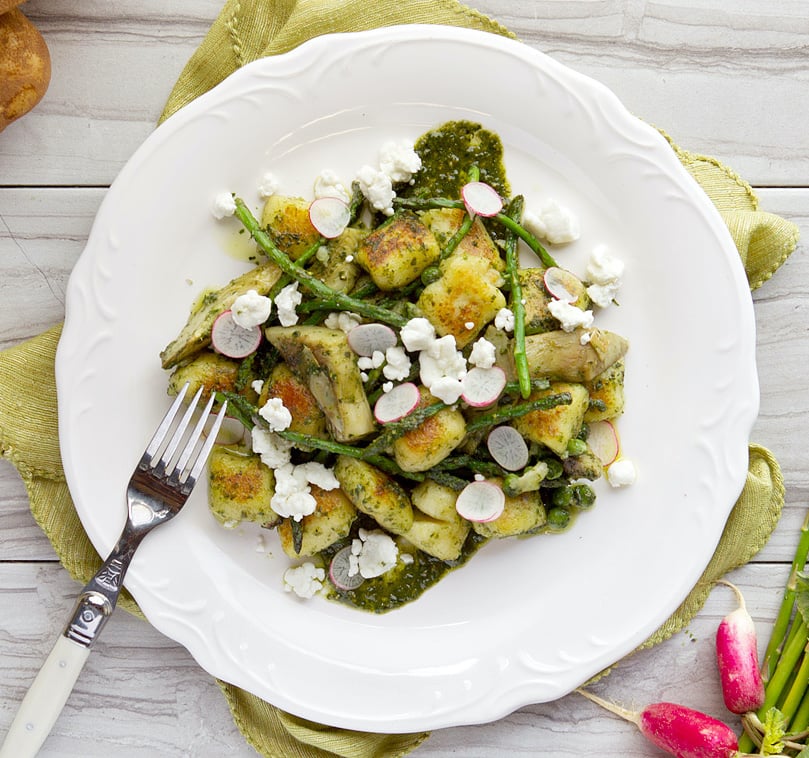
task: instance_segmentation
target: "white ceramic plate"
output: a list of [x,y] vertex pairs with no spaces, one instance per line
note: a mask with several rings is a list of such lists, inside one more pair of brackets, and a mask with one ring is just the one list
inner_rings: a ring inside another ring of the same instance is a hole
[[607,89],[519,43],[488,34],[450,28],[410,26],[357,34],[323,36],[285,55],[250,64],[163,124],[132,157],[108,193],[69,285],[67,319],[57,359],[61,443],[68,482],[82,521],[98,552],[108,553],[124,522],[123,486],[168,402],[158,354],[178,331],[200,290],[222,284],[249,266],[232,253],[235,220],[216,222],[209,209],[216,194],[234,190],[259,207],[257,186],[267,170],[275,174],[285,192],[310,196],[314,176],[329,167],[349,182],[387,139],[413,137],[448,119],[475,119],[502,136],[513,190],[526,194],[528,208],[550,195],[577,212],[583,231],[580,241],[555,252],[562,265],[581,273],[594,245],[605,243],[628,265],[619,305],[598,316],[601,325],[629,337],[626,414],[620,423],[625,453],[636,462],[640,478],[630,489],[600,492],[598,504],[563,535],[490,543],[463,569],[452,573],[417,601],[386,615],[364,614],[321,599],[304,602],[283,591],[281,576],[288,562],[270,533],[261,549],[257,530],[223,530],[208,514],[204,486],[175,521],[148,537],[125,582],[155,628],[181,642],[209,672],[300,716],[341,727],[399,732],[492,721],[525,704],[558,698],[636,647],[677,607],[706,566],[745,478],[748,436],[758,404],[752,303],[736,250],[719,216],[658,134],[630,115]]

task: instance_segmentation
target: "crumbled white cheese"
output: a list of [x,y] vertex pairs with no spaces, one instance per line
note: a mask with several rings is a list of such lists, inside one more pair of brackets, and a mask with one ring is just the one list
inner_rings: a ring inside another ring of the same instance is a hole
[[366,164],[357,172],[357,179],[361,192],[373,208],[387,215],[393,215],[392,201],[395,196],[390,177],[386,174]]
[[219,220],[234,215],[236,208],[235,201],[231,193],[223,192],[215,196],[212,205],[212,213],[215,218]]
[[411,366],[411,361],[404,349],[398,346],[388,347],[385,353],[385,364],[382,370],[383,375],[388,379],[392,381],[403,380],[407,378],[409,374]]
[[554,244],[568,243],[579,238],[580,234],[579,222],[575,215],[567,208],[561,205],[552,198],[547,198],[539,207],[537,212],[526,211],[523,216],[523,225],[533,234]]
[[263,463],[272,470],[289,463],[292,443],[265,429],[256,426],[251,430],[252,446],[252,451],[260,456]]
[[458,401],[463,392],[464,386],[462,381],[448,376],[442,376],[430,384],[429,389],[430,393],[447,405],[451,405]]
[[297,596],[305,599],[309,599],[319,592],[323,587],[323,583],[325,579],[325,569],[317,567],[311,562],[308,561],[297,567],[292,567],[286,570],[283,577],[285,591],[290,592],[294,592]]
[[624,263],[610,254],[606,245],[598,245],[592,252],[591,257],[586,269],[586,276],[591,283],[587,288],[587,292],[592,301],[600,307],[606,308],[613,302],[622,282],[621,278],[624,271]]
[[330,491],[339,488],[340,485],[333,471],[321,463],[315,461],[312,461],[296,466],[295,471],[296,477],[303,477],[308,483],[316,486],[325,491]]
[[381,575],[395,566],[398,558],[398,547],[392,538],[384,532],[376,530],[372,531],[360,529],[358,533],[359,538],[353,540],[349,562],[348,576],[353,576],[358,573],[366,579],[373,578]]
[[501,308],[495,316],[494,322],[495,328],[507,332],[513,331],[514,327],[514,315],[512,310],[508,308]]
[[271,431],[281,431],[285,430],[290,426],[292,419],[290,411],[285,407],[281,398],[271,397],[267,401],[259,411],[259,415],[266,420]]
[[361,323],[361,317],[357,314],[346,311],[344,312],[333,312],[329,313],[324,322],[325,326],[330,329],[341,330],[346,334]]
[[303,517],[312,514],[316,508],[317,502],[311,494],[311,490],[304,471],[297,471],[301,468],[288,463],[275,469],[275,478],[274,493],[270,501],[270,506],[279,516],[292,518],[296,521],[300,521]]
[[579,341],[582,346],[586,345],[590,343],[592,338],[592,332],[588,331],[583,331],[580,337]]
[[256,379],[251,382],[251,387],[256,393],[260,395],[263,389],[264,384],[264,380]]
[[298,323],[298,315],[295,308],[301,303],[302,295],[298,290],[298,281],[283,287],[274,299],[280,324],[285,327],[292,326]]
[[271,172],[266,172],[260,181],[258,187],[259,196],[265,199],[270,197],[277,193],[280,185],[276,177]]
[[418,317],[410,320],[400,329],[400,336],[403,344],[408,351],[415,352],[428,349],[436,337],[435,329],[428,319],[422,317]]
[[469,321],[464,323],[464,325],[466,329],[471,331],[471,330],[475,328],[475,322],[473,321]]
[[270,317],[272,302],[268,297],[259,294],[252,288],[245,293],[236,298],[231,308],[233,321],[242,328],[249,329],[262,324]]
[[582,310],[574,305],[561,300],[551,300],[548,304],[548,310],[560,323],[562,329],[568,333],[580,327],[588,328],[592,326],[594,319],[592,310]]
[[610,465],[607,470],[607,480],[612,487],[622,487],[632,485],[636,481],[637,475],[636,469],[633,462],[629,459],[624,458],[620,458]]
[[408,565],[414,563],[414,558],[412,554],[408,553],[401,553],[400,558],[403,564]]
[[331,197],[336,197],[347,203],[351,201],[351,194],[333,171],[326,169],[321,172],[316,178],[314,182],[314,198]]
[[321,263],[325,264],[329,262],[330,254],[328,247],[324,245],[321,245],[315,254],[315,258]]
[[415,151],[413,142],[406,140],[398,142],[389,141],[381,146],[379,157],[380,170],[386,174],[394,182],[408,182],[416,172],[420,170],[422,165],[421,158]]
[[357,360],[357,364],[360,369],[364,371],[379,368],[386,361],[386,354],[379,350],[373,352],[372,356],[360,356]]
[[483,369],[491,368],[495,364],[496,358],[496,348],[494,344],[481,337],[473,345],[469,357],[469,363]]
[[388,382],[384,382],[382,386],[383,392],[387,394],[389,392],[393,389],[393,382],[389,381]]
[[360,377],[363,383],[369,381],[369,374],[364,371],[360,371]]

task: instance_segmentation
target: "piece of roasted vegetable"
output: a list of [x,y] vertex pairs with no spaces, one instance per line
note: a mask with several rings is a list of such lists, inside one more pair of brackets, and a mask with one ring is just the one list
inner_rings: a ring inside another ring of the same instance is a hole
[[261,226],[267,230],[277,247],[291,258],[295,260],[320,238],[320,235],[311,223],[309,216],[309,208],[310,202],[302,198],[273,194],[266,200],[261,217]]
[[357,510],[341,489],[326,491],[314,485],[310,485],[310,491],[317,503],[316,510],[311,514],[302,518],[300,523],[301,535],[301,551],[296,552],[292,525],[287,518],[276,527],[284,553],[293,558],[312,556],[349,534],[353,523],[357,515]]
[[504,509],[501,515],[492,521],[472,523],[472,527],[477,534],[488,538],[505,538],[534,532],[541,528],[547,522],[546,511],[538,491],[529,491],[515,496],[506,495]]
[[[499,250],[490,237],[480,217],[476,216],[469,231],[461,238],[452,254],[475,256],[485,258],[491,266],[500,271],[505,270],[505,262],[501,255]],[[467,215],[466,211],[462,209],[440,208],[425,211],[420,214],[421,219],[433,233],[443,250],[457,232]]]
[[270,375],[264,383],[259,400],[259,407],[263,406],[270,398],[279,398],[290,412],[292,419],[289,427],[289,431],[323,439],[328,438],[326,416],[305,383],[284,363],[280,363],[273,368]]
[[413,509],[409,496],[394,479],[367,462],[345,456],[339,456],[334,468],[334,474],[340,483],[340,487],[357,509],[374,518],[380,526],[395,534],[405,535],[412,526],[414,518]]
[[557,406],[550,409],[533,411],[513,420],[512,425],[527,440],[544,445],[559,455],[566,455],[568,444],[578,433],[581,428],[584,415],[588,406],[588,392],[582,384],[563,382],[552,382],[549,388],[534,391],[528,399],[533,400],[561,393],[569,393],[572,399],[570,404]]
[[168,394],[176,395],[187,381],[189,383],[188,396],[192,397],[200,387],[203,387],[203,399],[207,399],[211,392],[224,391],[234,391],[239,373],[239,362],[209,351],[205,351],[199,354],[192,360],[176,368],[169,379],[168,388]]
[[307,386],[325,415],[330,430],[335,439],[342,442],[354,441],[367,435],[375,429],[375,421],[363,385],[355,354],[349,346],[344,332],[317,326],[296,326],[292,327],[270,327],[265,330],[266,337],[279,351],[289,367]]
[[376,285],[383,290],[396,290],[418,279],[423,271],[439,257],[440,251],[437,240],[430,230],[414,214],[404,213],[396,215],[366,236],[360,243],[357,252],[357,260],[368,272]]
[[453,334],[459,349],[469,344],[506,304],[505,297],[499,288],[503,282],[499,272],[484,258],[462,254],[451,256],[441,264],[441,277],[425,287],[417,302],[417,308],[435,327],[437,333],[442,336]]
[[582,341],[585,331],[578,329],[570,332],[560,330],[527,336],[525,340],[526,356],[531,377],[555,379],[572,382],[588,382],[624,356],[628,348],[628,342],[624,337],[612,332],[596,329],[589,330],[589,339]]
[[625,364],[621,358],[585,384],[590,397],[590,403],[584,418],[585,423],[615,418],[624,412],[624,386]]
[[186,324],[178,336],[160,354],[163,369],[172,368],[209,345],[211,341],[211,328],[216,317],[224,311],[229,309],[238,297],[251,289],[262,295],[267,295],[281,275],[280,269],[272,263],[265,263],[254,268],[232,280],[222,288],[204,296],[192,311]]
[[274,493],[274,475],[271,469],[263,464],[259,456],[222,446],[214,446],[209,461],[209,505],[214,516],[221,522],[229,526],[234,526],[243,520],[261,523],[275,522],[277,516],[270,506],[270,501]]
[[429,480],[425,480],[414,488],[411,494],[412,503],[414,507],[414,522],[404,536],[416,547],[433,556],[442,560],[455,560],[459,558],[470,529],[470,523],[459,516],[455,508],[456,492],[450,488]]

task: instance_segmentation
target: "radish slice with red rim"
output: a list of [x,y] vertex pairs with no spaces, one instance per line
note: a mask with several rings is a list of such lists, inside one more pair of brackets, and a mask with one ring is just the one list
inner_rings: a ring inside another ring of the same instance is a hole
[[[241,441],[245,434],[245,428],[241,421],[231,416],[226,415],[223,419],[215,440],[215,444],[224,446],[233,445]],[[211,416],[206,422],[203,430],[205,435],[208,436],[214,424],[215,417]]]
[[262,339],[262,332],[259,326],[248,328],[241,327],[234,321],[231,310],[227,310],[221,313],[214,321],[211,332],[212,345],[215,351],[229,358],[240,359],[249,355],[257,349]]
[[463,386],[462,399],[472,407],[480,408],[488,406],[496,402],[505,387],[507,378],[503,369],[498,366],[487,368],[475,367],[469,370],[463,380]]
[[607,420],[590,423],[587,442],[591,450],[599,459],[604,466],[608,466],[616,460],[620,451],[620,442],[617,430],[613,424]]
[[527,443],[521,434],[511,426],[500,426],[492,430],[487,439],[487,447],[493,459],[504,469],[510,471],[516,471],[522,469],[527,465],[529,458],[529,451]]
[[397,421],[411,413],[418,407],[421,397],[418,387],[413,383],[407,382],[398,385],[388,392],[381,395],[374,406],[374,415],[379,423],[384,424]]
[[477,181],[467,183],[462,187],[461,194],[465,205],[470,215],[478,215],[484,217],[492,217],[498,214],[503,208],[503,201],[495,189],[490,185],[484,182]]
[[455,504],[456,510],[461,517],[469,521],[478,522],[486,522],[493,521],[501,515],[505,506],[505,495],[502,489],[494,483],[486,481],[476,481],[470,483],[459,493]]
[[372,357],[375,351],[386,352],[387,348],[394,347],[397,343],[397,336],[393,329],[383,324],[375,323],[357,325],[348,332],[347,338],[349,345],[356,354],[366,357]]
[[335,197],[322,197],[313,201],[309,207],[309,219],[316,231],[324,237],[330,239],[338,237],[346,228],[350,220],[350,208],[342,199]]
[[351,545],[348,545],[336,553],[332,559],[329,569],[329,577],[336,588],[345,591],[356,589],[364,582],[363,576],[358,572],[352,575],[349,575],[351,550]]
[[544,273],[544,285],[549,294],[556,299],[569,303],[574,303],[578,300],[580,291],[583,289],[581,282],[570,272],[558,267],[552,266],[547,269]]

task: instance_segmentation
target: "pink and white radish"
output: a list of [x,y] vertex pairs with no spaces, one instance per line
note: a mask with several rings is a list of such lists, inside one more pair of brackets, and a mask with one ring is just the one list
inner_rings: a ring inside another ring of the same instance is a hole
[[558,267],[552,266],[545,270],[543,277],[545,287],[549,294],[556,299],[569,303],[574,303],[579,299],[580,293],[584,288],[579,280],[570,272]]
[[[241,441],[245,435],[245,428],[242,422],[235,418],[227,415],[222,420],[221,425],[218,430],[215,442],[219,445],[233,445]],[[211,416],[206,422],[204,428],[204,433],[207,437],[211,432],[216,417]]]
[[339,589],[345,591],[356,589],[364,582],[364,578],[358,571],[354,574],[350,574],[351,559],[352,552],[350,544],[335,554],[330,564],[329,571],[329,577],[333,584]]
[[262,338],[262,332],[259,326],[248,328],[241,327],[234,321],[231,310],[226,310],[217,317],[212,325],[211,336],[212,345],[215,351],[229,358],[240,359],[252,354],[258,347]]
[[522,470],[527,464],[529,459],[529,450],[526,442],[522,435],[513,427],[504,425],[497,427],[490,432],[487,439],[487,447],[493,459],[504,469],[510,471]]
[[484,217],[492,217],[498,214],[503,208],[503,203],[502,199],[494,188],[485,182],[475,181],[464,185],[461,190],[461,195],[466,208],[470,215],[476,215]]
[[393,329],[386,325],[379,323],[359,324],[347,333],[348,344],[356,354],[365,357],[371,357],[377,351],[385,353],[389,347],[394,347],[397,343],[397,336]]
[[496,402],[505,387],[507,380],[504,370],[498,366],[487,368],[474,367],[467,372],[462,381],[462,398],[470,407],[481,408],[486,407]]
[[328,239],[336,238],[346,229],[351,217],[350,208],[341,198],[327,196],[313,200],[309,207],[309,218],[312,225],[320,235]]
[[397,421],[410,414],[418,407],[421,397],[418,387],[413,382],[405,382],[394,387],[388,392],[381,395],[375,404],[374,409],[375,418],[381,425]]
[[505,506],[505,495],[502,489],[494,483],[483,480],[471,482],[459,493],[455,504],[456,510],[461,517],[471,522],[487,522],[495,520],[502,514]]
[[724,580],[719,581],[734,590],[739,604],[738,608],[726,616],[719,625],[716,636],[716,648],[717,660],[724,701],[727,708],[733,713],[742,714],[759,709],[765,700],[765,688],[760,671],[757,647],[757,640],[754,622],[747,610],[742,593],[736,586]]
[[587,442],[591,450],[605,467],[610,465],[617,459],[620,452],[620,439],[616,428],[609,420],[602,420],[590,424],[587,438]]
[[649,705],[639,712],[630,711],[580,688],[576,691],[588,699],[622,718],[635,724],[643,735],[656,746],[678,758],[731,758],[738,753],[737,735],[724,723],[701,712],[674,703],[662,702]]

